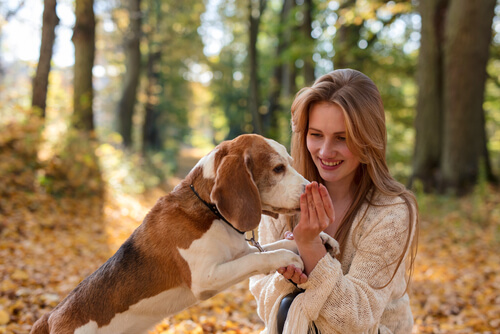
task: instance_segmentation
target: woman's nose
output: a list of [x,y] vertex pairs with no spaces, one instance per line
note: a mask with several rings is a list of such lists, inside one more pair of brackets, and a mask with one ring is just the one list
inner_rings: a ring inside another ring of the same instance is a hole
[[335,157],[336,153],[335,146],[331,141],[327,140],[325,140],[325,141],[321,147],[320,151],[320,155],[323,157],[327,158],[331,158]]

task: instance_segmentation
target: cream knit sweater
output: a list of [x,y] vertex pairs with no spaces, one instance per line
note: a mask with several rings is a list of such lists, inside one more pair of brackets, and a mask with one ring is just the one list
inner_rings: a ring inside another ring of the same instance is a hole
[[[396,266],[394,262],[400,255],[404,249],[408,233],[409,211],[402,198],[378,195],[371,201],[376,205],[363,204],[354,220],[344,252],[342,263],[328,254],[321,259],[308,277],[308,282],[298,286],[306,291],[296,297],[289,311],[285,326],[284,333],[305,334],[312,320],[322,334],[341,333],[345,334],[364,333],[412,333],[413,319],[409,303],[409,298],[406,293],[405,266],[403,262],[391,283],[382,289],[375,288],[386,285],[392,276]],[[272,334],[277,332],[276,318],[279,305],[284,296],[296,290],[295,286],[278,273],[254,276],[250,280],[250,289],[258,304],[258,314],[267,326],[261,333]],[[259,228],[259,240],[263,245],[283,238],[285,220],[281,217],[276,220],[264,215]],[[355,237],[357,249],[352,241]]]

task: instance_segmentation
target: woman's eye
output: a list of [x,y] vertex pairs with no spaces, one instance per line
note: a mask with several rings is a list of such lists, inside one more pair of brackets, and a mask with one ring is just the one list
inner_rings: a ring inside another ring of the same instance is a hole
[[273,170],[275,173],[280,174],[278,173],[283,173],[285,170],[286,169],[284,165],[280,165],[276,166]]
[[338,138],[339,141],[345,141],[346,139],[346,137],[340,136]]

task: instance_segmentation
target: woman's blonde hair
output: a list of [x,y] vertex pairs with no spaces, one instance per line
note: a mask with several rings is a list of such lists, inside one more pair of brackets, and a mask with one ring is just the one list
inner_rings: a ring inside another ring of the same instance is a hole
[[[408,283],[411,277],[416,253],[418,229],[418,212],[416,200],[412,193],[390,175],[386,160],[386,147],[387,139],[384,108],[380,94],[376,86],[370,78],[358,71],[350,69],[339,69],[322,76],[310,87],[305,87],[298,92],[291,108],[292,137],[291,152],[296,170],[309,180],[324,183],[315,165],[307,148],[306,140],[308,128],[309,112],[314,104],[322,102],[337,104],[343,111],[345,119],[347,148],[359,159],[360,164],[356,172],[354,198],[334,238],[339,242],[342,255],[346,245],[348,236],[356,215],[365,201],[370,205],[374,205],[370,200],[377,191],[387,196],[400,196],[408,207],[410,217],[406,245],[401,255],[393,262],[387,265],[397,264],[396,269],[388,283],[380,288],[387,286],[393,279],[398,269],[409,251]],[[297,223],[296,219],[289,222],[292,226]]]

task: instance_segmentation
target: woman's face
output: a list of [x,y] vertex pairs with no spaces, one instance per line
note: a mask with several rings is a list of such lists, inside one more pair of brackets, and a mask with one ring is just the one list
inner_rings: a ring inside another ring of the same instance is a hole
[[327,183],[334,183],[351,184],[354,178],[355,172],[360,163],[357,157],[353,155],[347,147],[346,138],[345,118],[342,109],[336,104],[321,102],[313,105],[309,113],[309,126],[307,132],[307,147],[322,179]]

